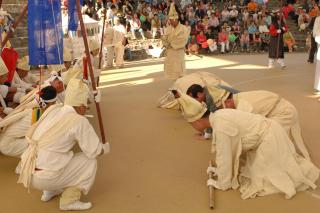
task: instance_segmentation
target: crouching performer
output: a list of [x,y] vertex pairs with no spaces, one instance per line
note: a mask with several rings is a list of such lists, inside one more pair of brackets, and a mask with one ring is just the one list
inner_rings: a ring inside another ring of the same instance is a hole
[[206,112],[204,106],[187,95],[183,94],[180,98],[180,104],[184,106],[183,109],[184,116],[189,120],[194,128],[202,132],[205,128],[213,127],[212,146],[212,150],[215,154],[216,167],[209,167],[208,170],[215,173],[217,180],[209,179],[208,184],[222,190],[235,189],[240,189],[242,199],[252,198],[277,193],[284,193],[287,199],[292,197],[299,191],[303,191],[309,188],[317,188],[315,183],[319,176],[319,169],[309,160],[297,154],[295,148],[283,127],[275,121],[259,115],[232,109],[222,109],[212,113]]
[[[46,110],[39,120],[27,133],[26,138],[29,145],[27,149],[23,154],[21,158],[21,173],[18,182],[28,188],[32,187],[43,191],[41,201],[49,201],[54,197],[62,193],[60,200],[60,210],[83,210],[91,208],[92,204],[90,202],[86,203],[80,201],[81,193],[86,194],[88,193],[94,181],[97,168],[97,162],[96,157],[102,153],[108,153],[109,147],[101,143],[93,128],[87,119],[83,116],[86,110],[88,99],[88,86],[79,79],[71,79],[65,92],[65,101],[64,105],[57,104],[50,107]],[[77,142],[82,152],[74,154],[72,149]]]

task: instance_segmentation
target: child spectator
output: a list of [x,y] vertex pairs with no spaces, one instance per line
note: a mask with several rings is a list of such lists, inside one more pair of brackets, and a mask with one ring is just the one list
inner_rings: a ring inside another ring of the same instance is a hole
[[240,41],[241,48],[241,52],[245,51],[244,50],[245,47],[248,53],[249,51],[250,53],[250,40],[249,35],[247,30],[245,30],[241,36]]
[[217,51],[218,47],[217,48],[217,43],[215,39],[208,39],[207,42],[209,47],[209,51],[212,53],[216,51]]
[[258,31],[254,33],[253,37],[254,51],[256,52],[260,52],[261,46],[261,39],[260,34]]
[[270,41],[270,37],[269,32],[264,32],[260,34],[261,38],[261,49],[259,49],[263,52],[264,52],[266,47],[268,46]]
[[293,51],[293,48],[295,44],[295,40],[291,32],[288,29],[288,31],[284,33],[283,38],[285,46],[287,46],[290,53],[291,52]]
[[236,43],[237,37],[232,30],[229,35],[229,39],[228,37],[229,41],[229,46],[231,46],[231,52],[233,53],[235,51],[236,47]]
[[250,36],[250,41],[253,41],[253,35],[258,31],[256,26],[254,22],[252,21],[248,28],[249,38]]

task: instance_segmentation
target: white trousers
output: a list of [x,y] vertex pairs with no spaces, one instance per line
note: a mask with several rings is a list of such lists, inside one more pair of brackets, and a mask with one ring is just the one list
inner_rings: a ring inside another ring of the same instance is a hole
[[115,49],[116,65],[118,67],[123,66],[124,64],[124,58],[123,60],[124,54],[124,46],[122,45],[118,45],[120,46],[117,46],[113,49]]
[[229,49],[229,41],[225,41],[227,42],[220,42],[221,48],[221,52],[223,52],[224,53],[226,48],[227,52]]
[[217,50],[217,45],[210,45],[209,48],[210,52],[213,52]]
[[81,152],[74,155],[74,156],[64,169],[60,171],[51,171],[43,170],[37,171],[33,174],[32,181],[32,186],[37,189],[41,190],[52,191],[64,189],[71,187],[77,188],[81,190],[84,194],[87,194],[94,182],[97,169],[97,159],[89,159],[85,154]]
[[114,66],[113,65],[114,53],[114,47],[107,47],[107,56],[106,65],[110,67]]

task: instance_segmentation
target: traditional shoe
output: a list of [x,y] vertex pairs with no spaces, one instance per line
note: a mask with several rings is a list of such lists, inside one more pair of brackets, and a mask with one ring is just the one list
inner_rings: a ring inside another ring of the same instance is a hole
[[49,191],[44,190],[42,195],[41,197],[41,201],[46,202],[50,201],[52,199],[56,196],[62,193],[63,191],[64,190]]
[[270,69],[274,68],[274,65],[273,64],[269,64],[268,67]]
[[91,202],[83,203],[85,202],[76,201],[76,202],[69,204],[64,205],[60,205],[60,210],[86,210],[91,208],[92,206]]
[[283,70],[287,67],[284,65],[280,67],[282,68],[281,69]]

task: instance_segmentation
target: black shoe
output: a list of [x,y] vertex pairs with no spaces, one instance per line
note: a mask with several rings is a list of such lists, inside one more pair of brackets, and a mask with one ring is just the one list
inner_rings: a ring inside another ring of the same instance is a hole
[[308,63],[313,64],[314,62],[310,60],[307,60]]

